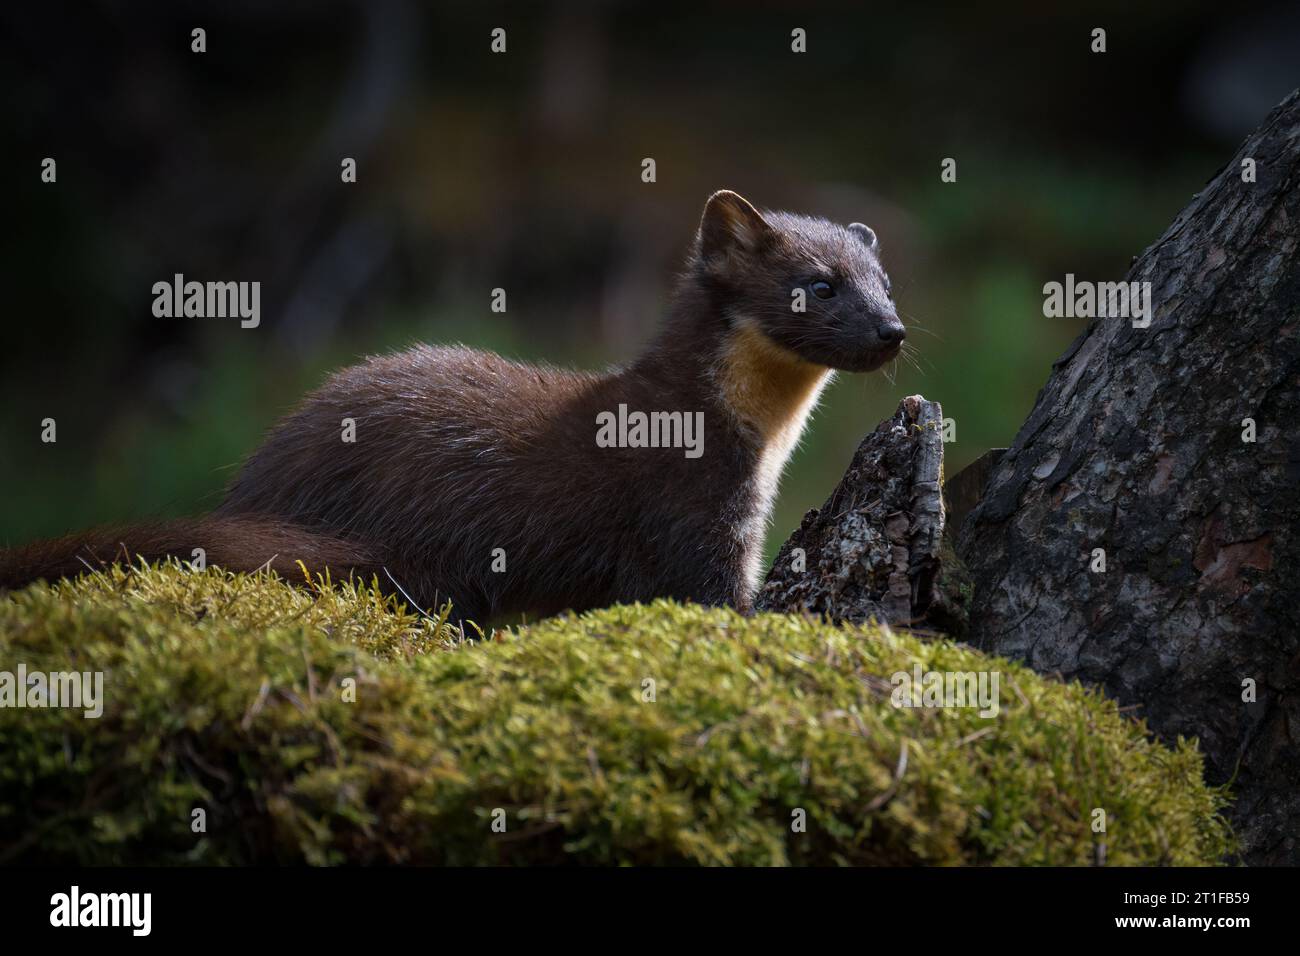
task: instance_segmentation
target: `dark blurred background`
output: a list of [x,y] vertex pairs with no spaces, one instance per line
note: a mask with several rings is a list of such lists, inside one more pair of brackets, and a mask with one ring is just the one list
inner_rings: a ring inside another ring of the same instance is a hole
[[[6,201],[0,544],[93,524],[205,510],[270,423],[331,369],[418,340],[468,343],[519,357],[592,367],[629,359],[652,331],[708,193],[725,185],[764,205],[868,222],[877,230],[921,368],[899,364],[895,375],[840,376],[784,482],[770,548],[834,487],[860,437],[913,391],[939,401],[958,424],[947,472],[1012,439],[1055,360],[1084,322],[1043,318],[1041,285],[1064,276],[1116,280],[1276,103],[1300,82],[1300,7],[1189,2],[1148,11],[1130,2],[1094,2],[1086,12],[1044,12],[1040,3],[926,9],[915,5],[723,3],[420,4],[398,0],[235,2],[208,5],[177,2],[7,4],[3,11]],[[192,279],[262,281],[262,326],[246,330],[235,319],[155,319],[151,286],[179,272]],[[507,54],[488,52],[492,28],[507,29]],[[340,183],[342,157],[358,160],[358,183]],[[1090,53],[1092,27],[1106,28],[1108,53]],[[490,311],[490,289],[507,289],[508,313]],[[39,181],[45,156],[58,160],[56,186]],[[56,418],[58,443],[42,444],[40,421]],[[942,158],[957,159],[957,183],[940,182]],[[207,30],[207,53],[190,52],[192,28]],[[793,28],[807,30],[808,53],[790,52]],[[641,182],[642,158],[656,159],[658,182]]]

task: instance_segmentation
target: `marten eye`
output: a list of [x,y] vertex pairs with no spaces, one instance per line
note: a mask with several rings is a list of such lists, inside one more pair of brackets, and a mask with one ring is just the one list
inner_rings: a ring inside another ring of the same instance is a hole
[[811,283],[810,288],[814,295],[820,299],[829,299],[835,295],[835,291],[829,282],[822,280],[818,280]]

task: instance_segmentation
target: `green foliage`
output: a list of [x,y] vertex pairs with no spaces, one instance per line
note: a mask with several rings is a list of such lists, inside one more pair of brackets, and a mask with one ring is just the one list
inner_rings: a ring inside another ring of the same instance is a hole
[[[733,612],[660,602],[558,618],[481,640],[464,641],[446,624],[419,618],[364,587],[295,589],[269,577],[190,572],[172,564],[30,588],[0,601],[0,669],[104,671],[106,704],[99,720],[70,709],[0,709],[0,861],[103,863],[353,862],[679,864],[1092,864],[1102,857],[1110,864],[1205,864],[1221,860],[1232,842],[1220,815],[1224,794],[1203,785],[1201,757],[1191,742],[1163,747],[1096,692],[1056,682],[963,647],[881,629],[844,629],[786,616],[741,617]],[[988,720],[972,709],[904,709],[891,706],[889,675],[919,663],[923,670],[1001,672],[1001,712]],[[1092,833],[1093,808],[1106,811],[1107,833]],[[206,810],[206,834],[190,830],[195,808]],[[791,832],[794,810],[806,811],[807,832]],[[506,833],[491,829],[497,808],[504,811]],[[347,679],[355,680],[355,703],[344,699]]]

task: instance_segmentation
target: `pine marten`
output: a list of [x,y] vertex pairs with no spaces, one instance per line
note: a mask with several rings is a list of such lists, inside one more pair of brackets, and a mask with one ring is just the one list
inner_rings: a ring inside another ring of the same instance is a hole
[[[300,581],[299,559],[310,571],[391,581],[424,609],[452,600],[455,619],[486,622],[498,615],[541,615],[665,597],[748,610],[759,581],[761,550],[779,476],[833,370],[871,372],[897,356],[904,338],[873,230],[857,222],[845,227],[815,217],[758,210],[736,192],[721,190],[709,198],[666,322],[643,354],[631,364],[600,375],[520,363],[465,347],[424,347],[373,358],[337,373],[277,425],[244,465],[219,507],[208,517],[79,534],[0,553],[0,588],[67,576],[128,556],[189,558],[201,546],[210,562],[238,572],[268,567]],[[343,441],[344,418],[355,421],[354,441]]]

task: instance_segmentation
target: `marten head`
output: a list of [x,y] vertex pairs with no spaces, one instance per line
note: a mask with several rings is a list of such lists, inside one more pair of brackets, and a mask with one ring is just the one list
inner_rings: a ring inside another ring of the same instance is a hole
[[860,222],[844,227],[820,218],[758,210],[739,194],[724,189],[713,194],[706,204],[697,239],[694,271],[728,321],[750,333],[755,328],[774,344],[814,365],[854,372],[873,371],[898,355],[905,333],[893,303],[889,280],[881,265],[875,233]]

